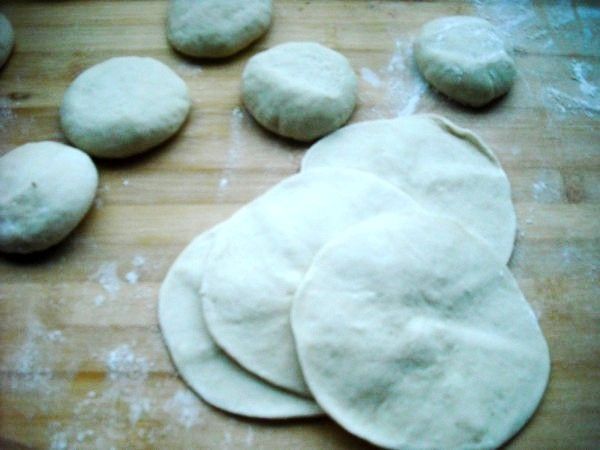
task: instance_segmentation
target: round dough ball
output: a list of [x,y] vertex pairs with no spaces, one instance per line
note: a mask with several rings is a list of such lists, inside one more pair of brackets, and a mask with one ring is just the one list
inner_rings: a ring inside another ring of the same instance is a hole
[[512,252],[516,230],[516,217],[511,198],[510,183],[499,162],[491,150],[474,134],[439,116],[431,115],[413,115],[394,119],[362,122],[345,127],[321,140],[311,147],[302,160],[302,171],[314,168],[349,168],[367,171],[381,177],[395,185],[415,199],[426,210],[458,220],[469,231],[485,239],[500,259],[507,263]]
[[512,86],[516,73],[514,61],[507,51],[505,44],[492,25],[484,19],[468,16],[450,16],[430,21],[424,25],[414,45],[414,53],[418,67],[424,78],[438,90],[458,102],[475,107],[480,107],[505,94]]
[[59,143],[46,141],[42,142],[26,144],[11,151],[0,158],[0,251],[11,253],[29,253],[46,249],[56,244],[67,236],[79,223],[92,205],[98,184],[98,176],[96,168],[89,156],[77,149]]
[[329,242],[317,255],[297,290],[291,313],[291,322],[305,379],[321,407],[348,431],[380,446],[393,449],[495,449],[519,430],[533,413],[540,401],[548,381],[550,362],[547,345],[534,315],[510,272],[482,241],[451,220],[416,211],[413,215],[383,215],[358,225]]
[[68,139],[78,147],[92,155],[104,158],[122,158],[143,152],[163,142],[176,133],[185,121],[191,105],[187,87],[183,80],[168,67],[155,59],[139,57],[117,57],[105,61],[86,70],[78,76],[66,91],[61,107],[60,114],[62,127]]
[[0,68],[4,65],[11,53],[14,46],[14,33],[11,24],[7,18],[2,14],[0,14]]
[[378,213],[392,211],[400,213],[417,207],[413,200],[390,184],[368,173],[344,169],[316,169],[289,177],[240,210],[221,226],[209,254],[210,265],[206,266],[202,287],[203,308],[208,330],[218,345],[246,369],[275,385],[309,397],[310,393],[304,382],[295,349],[289,319],[292,298],[297,287],[314,256],[323,245],[341,231]]
[[272,9],[271,0],[171,0],[167,22],[167,35],[169,43],[180,52],[193,57],[223,58],[234,54],[251,44],[267,31],[271,23]]
[[158,314],[161,330],[172,360],[182,377],[192,389],[206,401],[216,407],[228,412],[250,417],[273,419],[314,416],[324,414],[315,402],[274,387],[244,370],[218,348],[206,330],[202,310],[200,292],[204,270],[209,261],[207,256],[218,228],[213,228],[194,239],[181,253],[171,267],[160,289]]
[[356,77],[347,59],[343,55],[319,44],[308,42],[292,42],[279,45],[256,55],[250,59],[244,70],[242,82],[242,92],[244,104],[259,123],[271,131],[280,135],[302,141],[311,141],[336,129],[347,121],[354,110],[357,94],[357,82]]

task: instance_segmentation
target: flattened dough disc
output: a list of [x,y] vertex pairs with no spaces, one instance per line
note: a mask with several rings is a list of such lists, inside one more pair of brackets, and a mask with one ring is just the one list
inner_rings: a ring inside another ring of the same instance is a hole
[[162,285],[159,296],[159,320],[164,339],[171,355],[172,360],[182,377],[193,390],[210,404],[228,412],[245,416],[271,419],[322,415],[321,409],[311,400],[286,392],[268,384],[244,370],[219,349],[205,329],[199,292],[203,273],[207,262],[206,256],[217,229],[213,229],[195,238],[179,256],[170,269]]
[[512,252],[516,229],[516,218],[511,198],[510,185],[505,173],[491,150],[474,134],[453,124],[444,118],[433,115],[416,115],[394,119],[363,122],[343,128],[321,140],[311,147],[303,158],[302,171],[317,168],[351,168],[371,172],[391,182],[414,198],[426,210],[458,220],[469,231],[482,237],[493,249],[503,262],[507,262]]
[[390,184],[368,173],[341,169],[317,169],[287,178],[232,216],[219,230],[209,256],[211,263],[206,269],[202,285],[203,305],[208,330],[220,347],[249,371],[276,385],[304,395],[310,395],[302,376],[298,363],[289,322],[289,313],[294,292],[317,251],[330,239],[348,227],[379,213],[394,211],[401,213],[416,207],[414,201]]
[[313,394],[325,411],[350,432],[383,447],[397,449],[494,449],[519,430],[533,413],[543,395],[549,375],[549,357],[547,345],[533,313],[509,271],[482,241],[449,219],[419,213],[412,215],[385,215],[360,224],[330,242],[318,254],[298,289],[292,308],[291,321],[303,372]]

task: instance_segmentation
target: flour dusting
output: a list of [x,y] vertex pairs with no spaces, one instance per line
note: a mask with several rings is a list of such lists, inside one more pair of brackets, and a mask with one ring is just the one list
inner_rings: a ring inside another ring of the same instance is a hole
[[199,399],[191,392],[186,389],[180,389],[169,399],[165,403],[162,409],[175,418],[179,424],[188,429],[203,423],[202,416],[206,409]]
[[367,67],[362,67],[360,70],[361,78],[371,86],[377,88],[378,88],[382,85],[382,81],[378,74],[369,68]]
[[137,283],[139,279],[139,275],[138,273],[134,271],[130,271],[125,274],[125,280],[130,284],[135,284]]
[[400,37],[395,42],[395,48],[387,64],[376,71],[366,66],[360,69],[361,79],[366,83],[366,88],[361,93],[362,103],[373,105],[366,112],[366,119],[388,118],[413,114],[417,111],[422,98],[428,90],[428,86],[419,73],[413,58],[413,39],[408,37]]
[[121,288],[121,282],[117,273],[118,267],[118,263],[114,261],[110,262],[105,262],[101,264],[97,271],[90,276],[90,280],[98,282],[107,293],[113,298],[118,293]]
[[230,139],[227,157],[224,168],[219,179],[217,186],[217,192],[216,196],[217,200],[221,200],[225,194],[229,185],[231,177],[235,168],[239,162],[240,154],[244,144],[243,132],[244,122],[246,119],[246,114],[241,107],[236,107],[231,111],[230,122]]

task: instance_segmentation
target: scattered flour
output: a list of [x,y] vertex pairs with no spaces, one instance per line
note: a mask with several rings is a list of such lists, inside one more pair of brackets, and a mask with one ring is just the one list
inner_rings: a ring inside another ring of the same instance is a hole
[[374,71],[367,67],[362,67],[360,70],[361,78],[366,82],[372,87],[378,88],[382,85],[382,81],[380,77]]
[[99,294],[94,298],[94,302],[95,306],[99,306],[103,305],[106,299],[107,298],[103,295]]
[[108,294],[113,298],[118,293],[121,288],[121,282],[117,273],[118,267],[118,263],[114,261],[110,262],[106,262],[102,263],[96,272],[89,277],[91,281],[97,281]]
[[365,92],[361,92],[363,103],[372,104],[370,110],[366,111],[365,120],[407,115],[415,113],[423,96],[428,91],[428,86],[419,73],[413,58],[413,39],[406,37],[401,37],[395,41],[395,49],[386,66],[376,71],[364,66],[360,71],[361,77],[367,85]]
[[135,255],[132,260],[132,264],[133,266],[138,268],[143,267],[146,262],[146,259],[141,255]]
[[572,63],[572,69],[573,75],[575,80],[579,82],[579,88],[582,94],[589,96],[595,96],[598,88],[594,85],[589,82],[586,78],[588,74],[592,69],[591,65],[586,63],[574,60]]
[[139,274],[138,273],[134,271],[129,271],[131,272],[126,273],[125,277],[126,281],[130,284],[135,284],[137,283],[139,278]]
[[[477,14],[493,23],[506,40],[515,48],[517,59],[520,53],[575,53],[588,54],[590,49],[597,49],[600,42],[598,22],[598,9],[580,6],[574,7],[571,1],[565,0],[535,3],[531,0],[474,0],[473,5]],[[571,73],[571,78],[578,83],[575,90],[560,76],[553,80],[541,78],[538,70],[520,70],[520,81],[527,85],[536,105],[540,101],[548,112],[548,129],[555,130],[554,121],[581,115],[592,118],[597,117],[600,113],[600,100],[597,96],[599,74],[594,66],[583,61],[574,60],[569,63],[557,62],[556,74],[566,71]],[[537,93],[532,91],[531,86],[542,86]],[[568,67],[561,66],[568,63]]]
[[216,198],[218,200],[222,200],[228,187],[233,172],[239,161],[241,148],[244,146],[243,138],[243,132],[244,122],[246,120],[246,114],[241,107],[236,107],[231,111],[230,128],[230,141],[227,156],[224,167],[218,182]]
[[188,390],[180,389],[168,400],[164,403],[163,410],[176,419],[179,424],[188,429],[200,424],[203,422],[202,415],[206,409],[199,399],[194,394]]

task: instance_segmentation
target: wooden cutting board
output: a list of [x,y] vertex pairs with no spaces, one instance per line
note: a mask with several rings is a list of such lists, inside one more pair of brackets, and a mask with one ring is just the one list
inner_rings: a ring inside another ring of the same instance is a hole
[[[157,289],[174,258],[195,235],[211,227],[297,169],[306,145],[291,143],[262,130],[239,105],[239,80],[244,63],[256,52],[288,40],[316,40],[348,56],[360,78],[360,103],[352,122],[418,112],[437,112],[478,133],[495,149],[511,180],[519,224],[518,240],[510,266],[538,315],[552,354],[552,379],[541,407],[526,428],[507,445],[514,449],[597,448],[600,443],[600,144],[600,9],[590,1],[531,7],[528,2],[462,1],[397,2],[393,1],[275,0],[274,24],[268,35],[247,51],[226,61],[192,61],[175,54],[166,44],[164,29],[166,1],[4,1],[0,5],[16,29],[17,49],[0,73],[0,154],[28,141],[64,139],[58,124],[58,107],[65,89],[80,71],[111,56],[150,55],[172,66],[189,84],[194,104],[191,117],[179,135],[155,151],[121,162],[97,161],[102,181],[95,207],[67,241],[44,254],[28,258],[0,258],[0,447],[28,446],[38,448],[362,449],[370,447],[326,419],[276,423],[235,418],[214,410],[193,396],[176,374],[161,340],[156,317]],[[519,78],[510,95],[480,112],[459,107],[430,91],[414,71],[409,42],[424,21],[449,14],[477,14],[491,19],[515,43]]]

